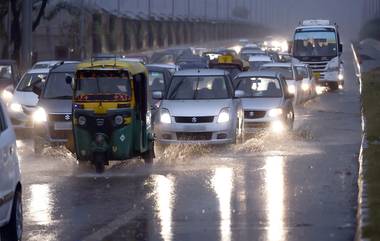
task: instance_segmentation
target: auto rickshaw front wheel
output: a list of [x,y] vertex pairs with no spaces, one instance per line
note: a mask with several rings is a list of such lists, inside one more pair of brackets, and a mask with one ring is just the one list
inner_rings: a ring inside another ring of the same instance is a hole
[[104,153],[94,153],[93,163],[95,167],[97,173],[103,173],[105,169],[106,158],[106,154]]
[[154,144],[152,143],[149,148],[148,151],[142,154],[142,159],[144,160],[145,164],[152,164],[155,156],[154,148]]

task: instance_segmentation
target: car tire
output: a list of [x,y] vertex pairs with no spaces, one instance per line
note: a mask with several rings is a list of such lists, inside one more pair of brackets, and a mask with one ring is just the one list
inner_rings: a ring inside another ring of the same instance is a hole
[[294,123],[295,117],[293,109],[289,114],[291,114],[291,116],[290,120],[288,120],[289,122],[288,127],[288,131],[292,131],[294,126]]
[[21,191],[16,191],[13,202],[10,221],[9,222],[6,226],[0,229],[0,240],[9,241],[21,241],[22,239],[23,220],[22,209],[22,198]]
[[245,126],[244,121],[241,121],[240,128],[239,126],[238,132],[240,132],[240,133],[237,138],[237,144],[243,144],[245,141]]
[[37,155],[41,155],[43,151],[45,146],[43,142],[40,140],[36,138],[34,138],[33,145],[34,153]]

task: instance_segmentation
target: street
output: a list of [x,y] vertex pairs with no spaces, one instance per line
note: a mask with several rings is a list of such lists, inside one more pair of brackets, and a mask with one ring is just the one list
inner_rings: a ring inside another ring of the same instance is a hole
[[18,152],[21,163],[23,187],[24,221],[24,240],[64,241],[111,240],[220,240],[293,241],[328,240],[341,241],[354,240],[356,221],[358,156],[361,138],[361,121],[359,87],[354,74],[352,53],[346,48],[344,59],[346,77],[344,90],[324,94],[296,108],[296,118],[294,132],[281,138],[265,135],[247,141],[243,145],[216,147],[173,146],[167,149],[164,155],[158,156],[151,167],[145,166],[143,161],[137,160],[125,163],[117,162],[108,167],[104,174],[95,174],[91,166],[79,168],[71,154],[63,148],[48,148],[41,157],[34,155],[31,140],[18,141]]

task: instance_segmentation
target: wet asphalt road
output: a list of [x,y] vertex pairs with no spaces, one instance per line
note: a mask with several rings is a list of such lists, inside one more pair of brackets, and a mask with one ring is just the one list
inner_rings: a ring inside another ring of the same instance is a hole
[[250,140],[243,145],[220,148],[210,147],[172,147],[149,168],[138,160],[127,163],[115,163],[102,175],[96,175],[91,167],[80,169],[76,166],[75,161],[64,148],[48,149],[41,158],[33,155],[31,141],[19,141],[19,155],[22,163],[24,208],[24,240],[60,240],[64,241],[111,240],[212,240],[229,241],[234,240],[287,241],[324,240],[345,241],[354,239],[357,195],[357,157],[360,146],[361,128],[358,86],[354,77],[351,54],[346,52],[345,65],[347,78],[345,90],[320,96],[296,109],[296,125],[293,135],[280,138],[266,136]]

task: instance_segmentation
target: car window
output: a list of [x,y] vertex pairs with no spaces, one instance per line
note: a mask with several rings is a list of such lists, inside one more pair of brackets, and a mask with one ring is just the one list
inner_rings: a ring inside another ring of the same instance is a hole
[[44,88],[43,98],[50,99],[58,99],[62,98],[65,99],[69,99],[72,97],[73,93],[72,89],[70,84],[67,84],[66,80],[66,76],[69,75],[74,76],[73,72],[68,73],[60,72],[54,72],[49,74],[48,79],[46,82],[45,89]]
[[46,74],[36,73],[30,74],[28,73],[24,75],[20,81],[20,82],[17,88],[17,91],[20,91],[31,92],[33,88],[33,86],[43,78],[46,78]]
[[152,91],[163,91],[165,90],[165,86],[164,73],[162,72],[153,71],[149,71],[149,84],[151,88]]
[[247,77],[241,77],[243,78],[238,78],[234,80],[235,85],[235,89],[238,90],[244,91],[244,98],[258,98],[262,97],[271,98],[277,98],[282,97],[282,90],[281,85],[278,79],[274,78]]
[[6,120],[5,117],[3,109],[1,103],[0,104],[0,133],[6,130],[7,128]]
[[11,80],[12,78],[12,69],[11,65],[0,65],[0,81],[3,80]]
[[168,93],[167,99],[172,100],[179,100],[202,99],[226,99],[231,97],[230,92],[228,87],[227,80],[224,76],[203,76],[199,77],[193,76],[177,76],[172,79]]

